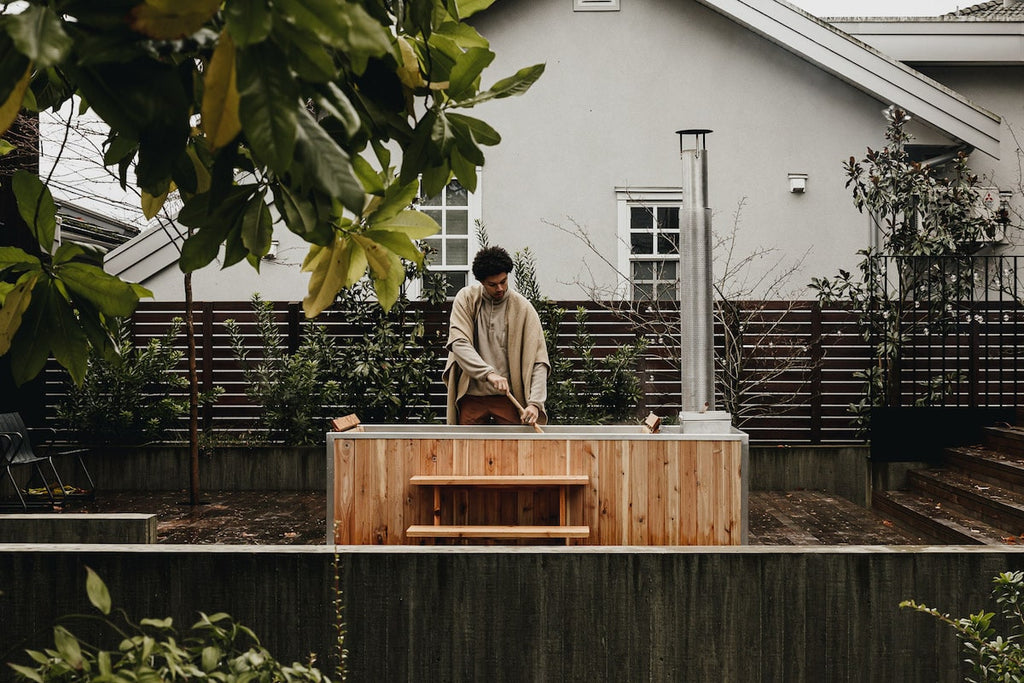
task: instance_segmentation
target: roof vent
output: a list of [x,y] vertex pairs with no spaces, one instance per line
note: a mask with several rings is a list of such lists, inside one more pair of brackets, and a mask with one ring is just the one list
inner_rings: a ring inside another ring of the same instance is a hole
[[620,8],[620,0],[573,0],[573,7],[574,11],[618,11]]

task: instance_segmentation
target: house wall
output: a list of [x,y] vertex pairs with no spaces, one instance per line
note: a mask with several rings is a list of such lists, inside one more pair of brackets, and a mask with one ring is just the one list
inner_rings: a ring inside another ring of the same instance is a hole
[[916,67],[923,73],[1002,117],[1002,140],[999,160],[980,153],[971,154],[971,167],[980,177],[983,184],[996,186],[1003,190],[1012,190],[1011,205],[1011,227],[1006,231],[1007,243],[998,250],[1020,253],[1019,246],[1023,243],[1020,220],[1024,204],[1024,177],[1021,170],[1020,146],[1024,141],[1024,66],[922,66]]
[[[499,2],[473,19],[498,56],[484,75],[486,86],[526,65],[545,62],[546,72],[526,95],[487,103],[465,112],[483,118],[502,134],[502,144],[486,150],[487,164],[481,171],[482,219],[491,241],[514,251],[529,246],[535,255],[542,292],[555,299],[584,298],[595,290],[606,293],[619,282],[614,268],[619,247],[615,188],[678,187],[681,181],[678,128],[705,127],[715,130],[707,139],[709,192],[715,233],[726,236],[736,227],[733,261],[762,248],[775,251],[751,264],[747,283],[774,266],[798,267],[778,295],[804,299],[809,278],[852,268],[869,240],[869,221],[854,208],[841,164],[885,143],[882,110],[889,106],[694,0],[628,0],[618,12],[573,12],[569,0],[562,2]],[[263,261],[259,276],[245,263],[221,271],[215,263],[193,275],[197,300],[240,300],[257,291],[267,300],[295,301],[305,296],[308,275],[298,271],[307,246],[283,227],[275,235],[281,242],[276,261]],[[998,114],[1020,111],[1020,71],[974,67],[925,70],[936,79]],[[145,282],[160,300],[183,299],[182,275],[172,262]],[[976,152],[972,159],[982,173],[1001,178],[1018,176],[1012,145],[1005,141],[1001,161]],[[920,143],[947,144],[952,141],[915,122],[910,129]],[[735,279],[728,290],[740,298],[759,297],[764,289]],[[807,173],[807,192],[789,193],[788,173]],[[600,257],[570,232],[584,230]]]
[[[528,245],[536,254],[542,289],[555,298],[581,295],[573,280],[614,282],[614,274],[581,245],[581,241],[558,228],[583,227],[603,255],[615,255],[617,248],[615,186],[679,186],[681,175],[677,129],[708,127],[709,191],[715,232],[729,232],[739,205],[737,253],[744,254],[759,246],[775,248],[787,264],[807,253],[802,272],[791,280],[794,286],[802,285],[813,275],[832,274],[840,267],[850,268],[868,239],[868,222],[853,206],[841,167],[844,160],[882,143],[885,124],[880,110],[887,106],[734,22],[695,2],[647,0],[622,3],[621,12],[572,12],[570,2],[495,4],[477,22],[498,56],[489,72],[500,78],[527,64],[546,62],[546,73],[526,95],[481,106],[479,113],[503,135],[502,144],[489,151],[483,174],[483,220],[494,241],[514,250]],[[806,194],[789,193],[788,172],[808,173]],[[920,130],[921,142],[944,142],[927,130]]]

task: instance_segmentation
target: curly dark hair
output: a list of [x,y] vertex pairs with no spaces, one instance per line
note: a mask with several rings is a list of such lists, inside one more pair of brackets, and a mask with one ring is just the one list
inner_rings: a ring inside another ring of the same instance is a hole
[[497,246],[492,246],[481,249],[477,252],[473,260],[472,267],[473,274],[477,280],[481,281],[488,277],[502,273],[512,273],[513,267],[513,260],[505,249]]

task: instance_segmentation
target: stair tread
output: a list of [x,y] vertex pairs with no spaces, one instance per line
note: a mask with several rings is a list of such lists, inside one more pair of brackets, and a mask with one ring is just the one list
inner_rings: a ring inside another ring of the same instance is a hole
[[876,495],[888,499],[890,503],[897,505],[944,527],[949,531],[981,544],[1013,544],[1024,540],[1004,530],[965,514],[927,496],[907,491],[880,491]]
[[1018,509],[1024,514],[1024,495],[1019,494],[995,484],[978,480],[949,468],[937,467],[914,470],[908,474],[911,478],[922,477],[938,483],[945,487],[954,488],[974,496],[987,498],[1002,505]]

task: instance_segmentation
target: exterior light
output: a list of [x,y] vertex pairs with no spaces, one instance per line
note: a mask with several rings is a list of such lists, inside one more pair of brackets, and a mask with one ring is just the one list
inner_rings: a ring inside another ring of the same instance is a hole
[[788,175],[790,192],[802,194],[806,191],[806,184],[808,175],[804,173],[789,173]]

